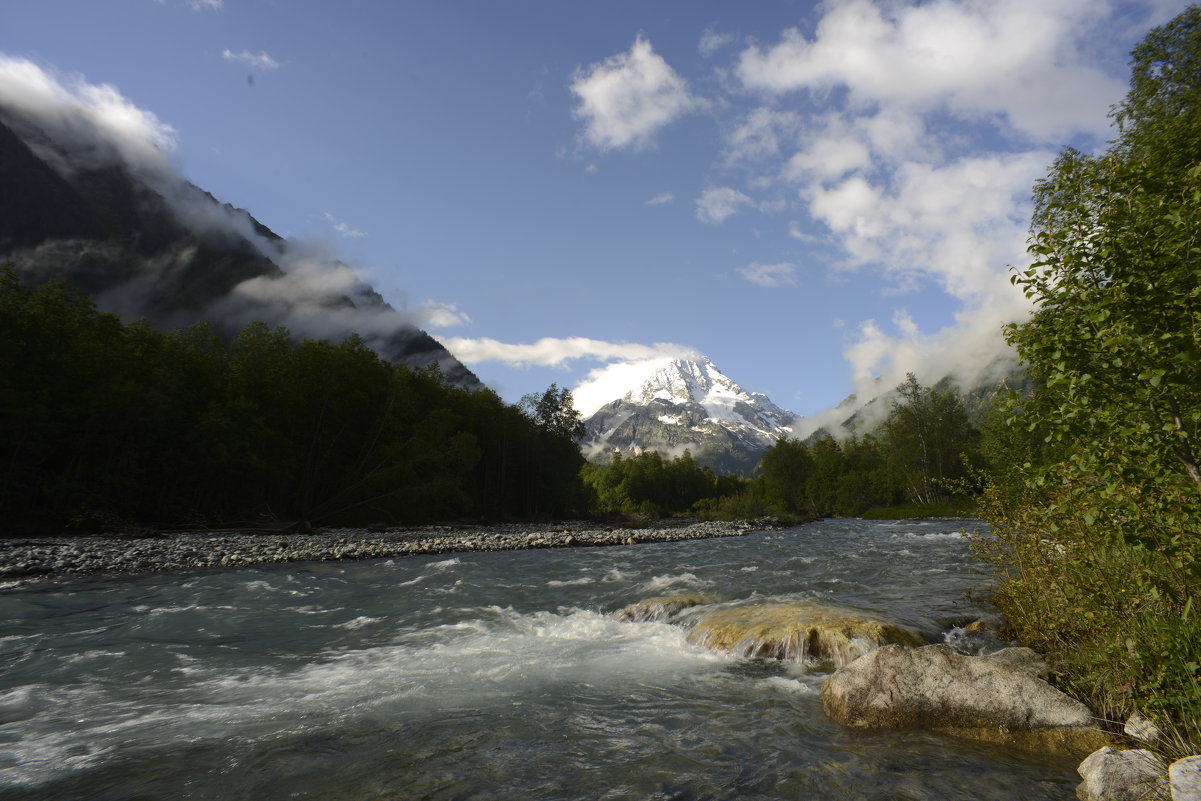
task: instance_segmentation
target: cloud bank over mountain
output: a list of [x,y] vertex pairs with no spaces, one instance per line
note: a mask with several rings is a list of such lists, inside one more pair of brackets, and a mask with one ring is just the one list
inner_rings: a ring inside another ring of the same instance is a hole
[[[221,203],[186,180],[175,157],[178,132],[150,111],[138,107],[111,85],[90,83],[83,76],[55,74],[28,60],[0,54],[0,121],[69,187],[81,178],[111,194],[131,197],[130,206],[112,214],[126,215],[126,223],[140,217],[149,228],[137,231],[131,245],[83,241],[79,235],[44,243],[1,241],[19,268],[36,278],[44,268],[57,269],[72,259],[108,264],[111,270],[98,299],[102,307],[129,317],[149,316],[160,324],[188,324],[198,317],[237,326],[263,319],[286,326],[298,335],[338,340],[355,331],[380,352],[394,358],[401,339],[414,329],[462,324],[468,320],[453,304],[429,302],[409,308],[395,308],[374,291],[368,274],[338,260],[319,242],[281,240],[243,211]],[[189,266],[206,251],[229,264],[230,257],[249,277],[226,286],[217,278],[202,289],[190,288],[203,308],[154,305],[165,287],[186,274],[194,281],[205,280]],[[136,240],[157,237],[164,241],[157,250]]]

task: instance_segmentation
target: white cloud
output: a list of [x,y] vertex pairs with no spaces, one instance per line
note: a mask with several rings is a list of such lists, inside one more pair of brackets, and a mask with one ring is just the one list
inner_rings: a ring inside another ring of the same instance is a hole
[[[882,323],[849,324],[846,350],[857,392],[869,397],[898,383],[910,369],[929,382],[951,371],[969,380],[1007,352],[1000,334],[1002,324],[1028,315],[1029,303],[1008,284],[1009,267],[1025,265],[1032,188],[1065,142],[1087,149],[1102,146],[1112,133],[1106,111],[1124,95],[1126,74],[1112,52],[1125,52],[1146,25],[1161,23],[1185,6],[1182,0],[827,0],[816,6],[816,27],[787,30],[773,40],[721,52],[732,60],[711,70],[715,95],[707,103],[724,135],[712,174],[724,176],[694,202],[697,219],[717,225],[737,213],[788,211],[788,236],[822,249],[822,260],[836,270],[872,270],[886,280],[883,293],[920,291],[924,297]],[[790,261],[749,265],[738,271],[748,281],[777,286],[798,280]],[[944,305],[948,298],[955,308],[955,323],[935,331],[922,331],[918,308]],[[709,29],[698,43],[698,53],[708,59],[736,40]]]
[[[902,383],[906,373],[912,372],[924,384],[931,384],[949,375],[966,387],[999,381],[1016,363],[1016,355],[1004,345],[1001,335],[1003,325],[1022,313],[1020,301],[1011,293],[999,293],[991,302],[957,313],[953,324],[931,334],[923,333],[904,310],[894,313],[892,323],[895,333],[889,333],[873,320],[862,321],[854,338],[842,351],[852,370],[853,391],[859,400],[866,401]],[[829,409],[801,420],[798,435],[803,437],[822,427],[835,434],[840,433],[839,424],[857,409],[868,416],[861,423],[870,428],[889,412],[886,404],[867,406],[855,403]]]
[[38,146],[38,155],[61,171],[68,172],[76,168],[92,168],[120,164],[145,177],[175,175],[169,156],[175,147],[177,131],[151,112],[138,108],[111,85],[89,83],[80,75],[55,76],[30,61],[0,54],[0,97],[7,108],[18,115],[10,121],[18,126],[32,122],[62,146],[62,151]]
[[754,205],[751,198],[739,191],[729,187],[720,187],[706,190],[696,201],[696,216],[700,221],[711,224],[719,224],[745,207]]
[[1067,135],[1083,129],[1104,135],[1107,125],[1097,114],[1098,98],[1115,101],[1123,95],[1124,82],[1089,64],[1084,52],[1091,33],[1111,9],[1107,0],[1062,0],[1053,4],[1031,0],[993,0],[989,2],[954,2],[943,0],[915,5],[904,3],[877,4],[868,0],[835,0],[828,5],[811,41],[796,29],[786,30],[777,44],[765,50],[755,45],[742,52],[735,72],[747,88],[776,94],[805,89],[818,93],[845,87],[851,106],[901,105],[923,111],[942,109],[965,119],[998,116],[1020,133],[1040,139]]
[[791,138],[799,128],[801,120],[797,113],[790,111],[779,111],[766,107],[760,107],[745,116],[726,137],[726,161],[730,163],[745,160],[766,158],[776,156],[780,150],[781,138]]
[[696,354],[684,353],[659,354],[640,359],[627,360],[601,366],[591,370],[572,391],[575,408],[586,418],[606,404],[622,397],[633,387],[637,387],[658,372],[666,368],[672,359],[689,357]]
[[543,338],[531,344],[510,344],[487,338],[452,337],[441,340],[451,353],[464,364],[473,365],[492,361],[501,362],[513,367],[559,367],[578,360],[588,360],[607,363],[591,370],[573,390],[574,405],[584,416],[588,416],[674,359],[699,358],[700,354],[692,348],[670,343],[641,344],[635,343],[617,343],[580,337],[560,338]]
[[739,268],[738,272],[748,281],[759,286],[767,288],[797,285],[797,269],[794,264],[787,262],[782,262],[774,264],[763,264],[756,262],[745,267]]
[[668,190],[660,193],[645,201],[645,205],[662,205],[672,203],[674,199],[674,194]]
[[265,52],[261,51],[256,54],[244,49],[236,53],[227,48],[223,50],[222,55],[223,59],[244,64],[252,68],[269,70],[279,68],[280,64]]
[[445,345],[465,364],[478,364],[484,362],[495,361],[518,367],[535,366],[558,366],[566,362],[581,359],[604,361],[622,360],[627,361],[661,357],[665,354],[679,355],[693,353],[690,349],[668,343],[660,343],[650,346],[633,343],[616,343],[581,337],[559,338],[544,337],[531,344],[511,344],[488,338],[473,339],[456,337],[446,340]]
[[[745,47],[733,70],[743,87],[769,99],[772,112],[806,109],[802,122],[791,130],[746,117],[728,138],[728,154],[744,152],[776,166],[775,178],[794,188],[810,219],[790,222],[788,235],[809,243],[822,241],[842,251],[833,269],[871,269],[888,278],[891,290],[942,292],[959,305],[954,324],[934,333],[923,332],[910,314],[899,310],[888,327],[864,322],[845,349],[857,393],[869,397],[898,383],[909,369],[932,381],[951,371],[968,376],[1007,352],[1000,334],[1002,324],[1028,315],[1029,303],[1008,285],[1009,266],[1025,265],[1031,189],[1064,141],[1101,144],[1110,132],[1105,111],[1124,94],[1124,79],[1099,66],[1098,36],[1113,40],[1116,7],[1108,0],[990,0],[828,0],[811,36],[789,29],[773,44]],[[815,224],[826,228],[830,237],[815,237]]]
[[465,325],[470,323],[471,319],[466,313],[459,310],[456,304],[437,301],[430,299],[421,304],[426,326],[433,327],[445,327]]
[[837,179],[849,172],[870,168],[873,163],[871,152],[864,143],[848,136],[822,136],[812,140],[804,150],[799,151],[790,158],[784,168],[784,177],[795,181],[810,176],[814,176],[820,179]]
[[366,232],[352,227],[348,223],[337,218],[327,211],[323,216],[333,227],[339,234],[349,238],[360,238],[366,236]]
[[872,265],[901,281],[924,275],[935,279],[944,291],[960,300],[976,302],[1000,286],[1007,288],[1007,265],[1024,263],[1031,183],[1053,158],[1052,152],[1038,151],[1029,153],[992,155],[958,159],[941,166],[909,161],[898,166],[889,185],[874,184],[857,174],[830,186],[816,185],[807,189],[812,217],[826,225],[838,238],[847,256],[846,266]]
[[733,42],[735,38],[732,34],[726,33],[719,33],[711,29],[706,29],[698,43],[698,51],[702,57],[709,58],[715,54],[720,49]]
[[284,325],[297,335],[339,341],[353,331],[361,335],[369,346],[390,357],[396,357],[394,338],[398,331],[415,327],[424,329],[467,324],[471,319],[453,304],[431,300],[411,305],[403,300],[395,306],[387,305],[372,287],[368,273],[338,260],[319,243],[290,240],[274,259],[283,270],[282,274],[261,276],[241,282],[231,294],[212,305],[209,317],[234,321],[240,325],[264,318]]
[[653,49],[649,41],[639,36],[628,52],[615,55],[584,70],[578,68],[569,89],[581,100],[572,113],[584,123],[583,138],[589,144],[601,150],[628,148],[636,151],[653,144],[655,134],[663,127],[701,105],[701,101],[689,94],[686,83]]
[[788,226],[788,236],[809,244],[815,244],[821,241],[821,238],[810,233],[805,230],[797,220],[791,220]]

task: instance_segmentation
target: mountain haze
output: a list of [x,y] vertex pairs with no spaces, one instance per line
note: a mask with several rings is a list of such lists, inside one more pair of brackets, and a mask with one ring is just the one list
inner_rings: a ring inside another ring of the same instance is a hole
[[607,462],[619,453],[624,457],[654,450],[670,458],[689,450],[698,463],[712,468],[715,472],[748,475],[755,469],[763,452],[779,439],[790,435],[797,416],[773,403],[766,395],[748,392],[716,368],[707,358],[659,360],[649,363],[642,382],[628,388],[585,420],[586,436],[583,444],[585,456],[594,461]]
[[115,136],[77,109],[58,107],[56,115],[19,108],[0,99],[0,250],[0,264],[11,264],[25,283],[35,285],[58,279],[95,297],[98,307],[128,320],[144,317],[159,327],[178,328],[206,319],[226,338],[253,320],[286,326],[298,336],[339,341],[355,331],[383,357],[417,369],[436,363],[453,383],[473,389],[481,386],[477,378],[440,344],[383,299],[352,268],[310,248],[283,239],[245,211],[223,203],[182,178],[160,154]]

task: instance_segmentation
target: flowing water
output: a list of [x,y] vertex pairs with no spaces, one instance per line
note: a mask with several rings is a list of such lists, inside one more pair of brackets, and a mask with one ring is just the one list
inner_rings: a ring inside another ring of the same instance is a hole
[[829,666],[740,659],[686,643],[686,629],[660,622],[620,622],[610,613],[645,597],[700,591],[727,600],[825,601],[885,616],[937,642],[950,628],[984,612],[969,593],[988,586],[955,521],[829,521],[746,537],[619,547],[480,553],[341,563],[323,562],[44,583],[0,590],[0,799],[356,799],[1006,799],[1071,799],[1076,781],[1072,762],[916,732],[853,733],[823,718],[818,691]]

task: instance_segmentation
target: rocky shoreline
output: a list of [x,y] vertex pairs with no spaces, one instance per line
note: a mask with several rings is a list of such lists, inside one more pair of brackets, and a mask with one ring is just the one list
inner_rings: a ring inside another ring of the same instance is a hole
[[629,527],[585,521],[563,521],[550,523],[367,529],[330,529],[300,533],[249,531],[196,531],[161,533],[151,536],[74,536],[0,539],[0,580],[35,580],[87,574],[132,574],[181,569],[223,567],[285,562],[380,558],[424,554],[564,547],[625,545],[737,536],[782,527],[776,520],[766,519],[729,522],[684,520],[662,521],[647,527]]

